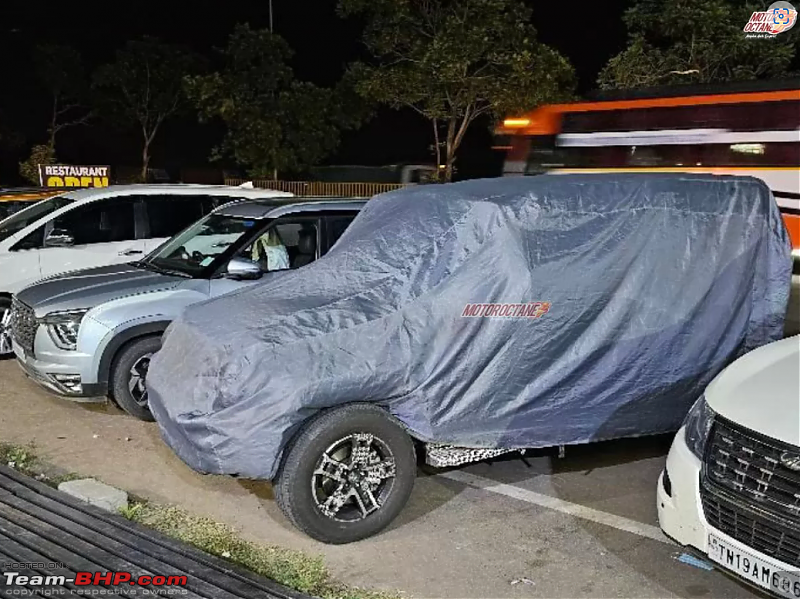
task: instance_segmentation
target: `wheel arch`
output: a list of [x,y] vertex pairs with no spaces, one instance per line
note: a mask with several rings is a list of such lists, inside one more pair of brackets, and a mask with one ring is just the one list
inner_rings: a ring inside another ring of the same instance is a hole
[[419,437],[399,418],[390,411],[386,405],[378,402],[372,402],[361,400],[355,400],[337,405],[325,407],[318,410],[296,425],[287,439],[282,449],[278,464],[282,465],[289,450],[301,434],[315,421],[332,412],[340,410],[348,407],[361,405],[376,408],[382,411],[389,420],[393,421],[404,429],[409,438],[410,438],[416,449],[423,448],[426,442]]
[[156,321],[136,325],[122,331],[112,338],[112,340],[105,347],[99,362],[98,373],[98,381],[102,384],[108,385],[110,381],[110,377],[115,358],[126,345],[141,338],[158,335],[162,335],[171,321]]

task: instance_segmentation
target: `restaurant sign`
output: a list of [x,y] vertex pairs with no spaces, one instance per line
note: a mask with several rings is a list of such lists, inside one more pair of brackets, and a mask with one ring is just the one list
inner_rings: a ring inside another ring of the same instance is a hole
[[109,183],[110,166],[46,165],[39,165],[39,176],[41,185],[47,187],[65,187],[74,188],[97,187],[107,187]]

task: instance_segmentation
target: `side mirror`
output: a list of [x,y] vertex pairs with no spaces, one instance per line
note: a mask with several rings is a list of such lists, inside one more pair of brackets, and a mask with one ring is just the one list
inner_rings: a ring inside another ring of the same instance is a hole
[[239,257],[234,257],[229,262],[226,269],[226,277],[235,280],[252,280],[261,278],[263,274],[261,267],[257,263],[247,259]]
[[68,247],[74,245],[75,241],[73,235],[63,229],[53,229],[46,237],[44,241],[44,247]]

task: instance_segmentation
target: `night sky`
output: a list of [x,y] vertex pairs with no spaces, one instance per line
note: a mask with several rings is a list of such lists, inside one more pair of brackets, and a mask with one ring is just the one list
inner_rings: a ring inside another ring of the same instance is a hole
[[[0,10],[0,74],[4,91],[0,96],[0,136],[0,183],[16,183],[17,162],[25,157],[30,144],[44,142],[49,106],[31,73],[31,49],[42,41],[71,44],[81,52],[89,69],[113,59],[115,51],[127,40],[149,34],[168,42],[184,44],[207,56],[224,44],[236,23],[248,23],[255,29],[269,26],[268,1],[227,0],[210,3],[158,2],[88,4],[73,2],[43,4],[35,1],[3,0]],[[328,86],[338,81],[348,63],[363,56],[359,21],[339,19],[335,0],[273,0],[274,29],[296,52],[292,62],[297,78]],[[579,76],[579,92],[590,91],[604,62],[624,47],[626,37],[621,18],[628,1],[618,0],[564,5],[529,1],[540,40],[556,48],[571,60]],[[379,110],[374,119],[358,131],[346,134],[338,153],[328,161],[334,164],[385,164],[399,162],[431,162],[429,124],[411,112]],[[99,122],[93,126],[66,130],[58,141],[59,158],[67,163],[138,164],[140,139],[132,132],[117,131]],[[154,167],[207,166],[208,153],[222,133],[217,126],[199,125],[191,115],[171,122],[156,139],[153,162]],[[463,176],[495,175],[499,168],[498,155],[490,150],[491,138],[488,126],[476,125],[467,137],[458,164]]]

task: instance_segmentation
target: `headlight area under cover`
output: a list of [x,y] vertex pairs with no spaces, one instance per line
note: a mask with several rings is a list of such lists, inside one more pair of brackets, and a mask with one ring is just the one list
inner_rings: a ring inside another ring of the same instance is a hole
[[51,313],[42,318],[41,323],[45,326],[48,333],[53,342],[59,349],[68,350],[75,350],[77,345],[78,334],[81,322],[88,310],[74,310],[76,311],[57,312]]
[[685,430],[685,441],[688,447],[695,456],[702,459],[706,446],[709,434],[716,415],[714,411],[708,406],[705,396],[701,396],[695,403],[690,410],[684,422]]

